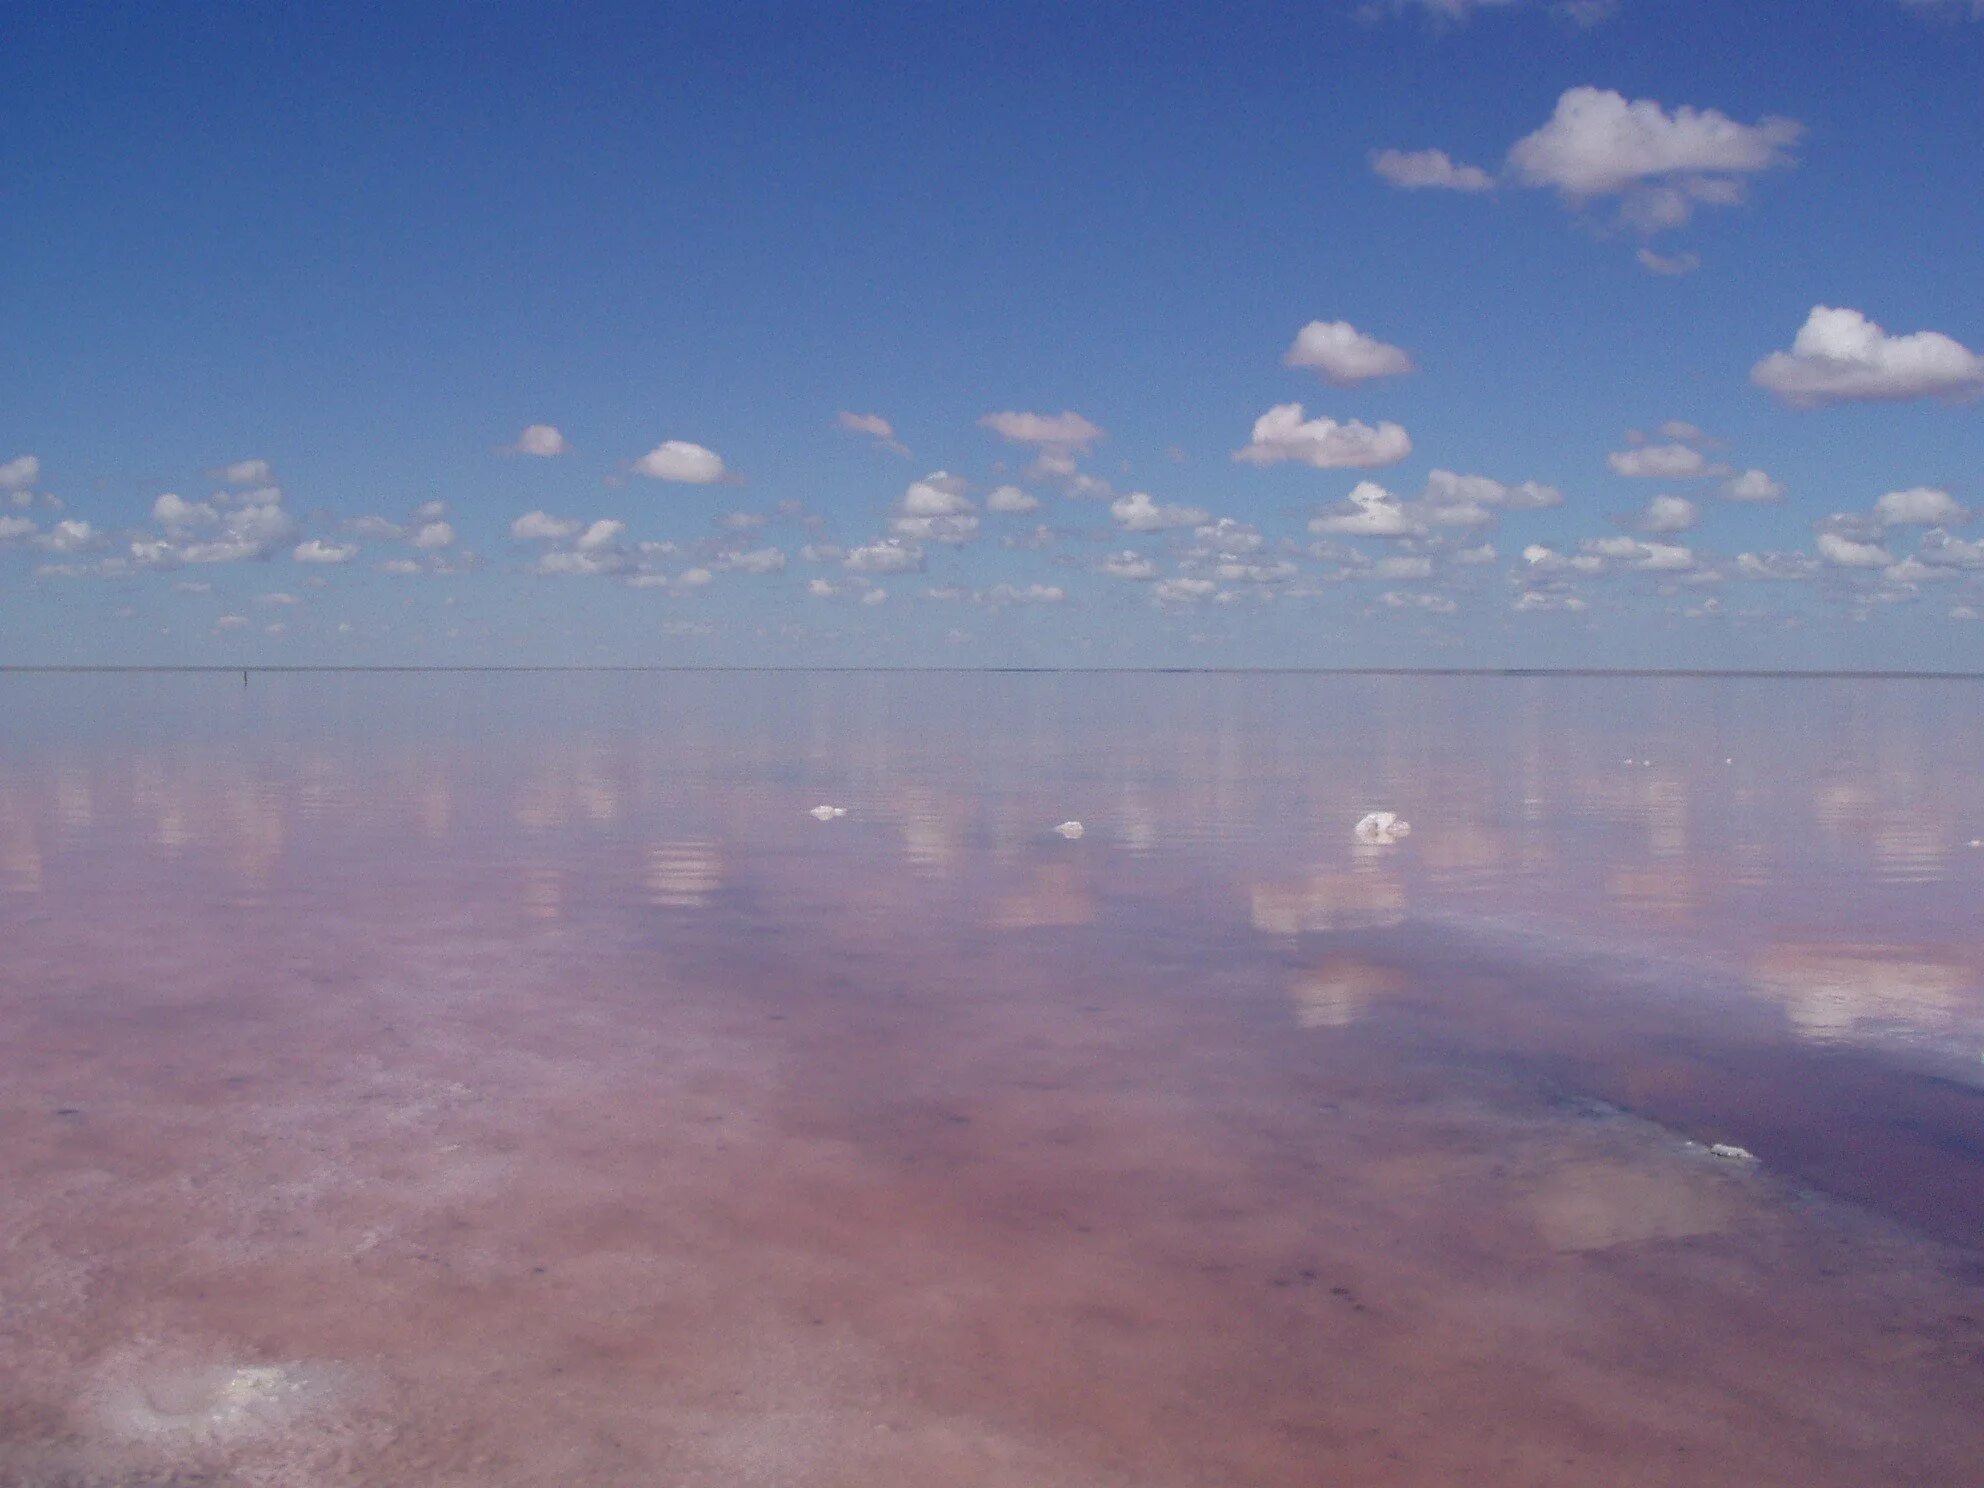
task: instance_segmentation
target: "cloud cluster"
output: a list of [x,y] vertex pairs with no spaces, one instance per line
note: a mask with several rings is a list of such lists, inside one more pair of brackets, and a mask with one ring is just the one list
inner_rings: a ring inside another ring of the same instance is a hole
[[1363,468],[1388,466],[1402,461],[1411,454],[1412,442],[1404,427],[1389,421],[1372,426],[1356,420],[1340,423],[1325,416],[1307,420],[1302,403],[1278,404],[1256,419],[1249,444],[1233,453],[1233,459],[1261,466],[1293,461],[1319,468]]
[[1776,352],[1759,361],[1751,371],[1752,381],[1790,406],[1803,409],[1850,401],[1896,401],[1927,398],[1955,401],[1984,395],[1984,358],[1943,333],[1928,331],[1893,336],[1858,310],[1815,305],[1788,352]]

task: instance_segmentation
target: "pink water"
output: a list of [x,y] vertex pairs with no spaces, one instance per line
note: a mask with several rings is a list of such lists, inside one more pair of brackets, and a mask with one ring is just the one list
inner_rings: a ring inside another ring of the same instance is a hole
[[[0,1484],[7,1488],[1069,1485],[1975,1485],[1984,1467],[1984,848],[1984,688],[1954,683],[836,675],[220,677],[0,677]],[[1412,823],[1394,846],[1359,845],[1352,824],[1380,808]]]

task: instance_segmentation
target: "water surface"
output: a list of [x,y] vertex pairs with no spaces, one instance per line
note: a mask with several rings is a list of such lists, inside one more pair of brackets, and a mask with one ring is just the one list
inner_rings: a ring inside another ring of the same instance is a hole
[[[1963,682],[1151,676],[1143,675],[0,676],[0,1483],[67,1488],[269,1485],[1002,1485],[1972,1485],[1984,1445],[1984,688]],[[1411,821],[1403,842],[1359,844],[1352,824],[1381,808]]]

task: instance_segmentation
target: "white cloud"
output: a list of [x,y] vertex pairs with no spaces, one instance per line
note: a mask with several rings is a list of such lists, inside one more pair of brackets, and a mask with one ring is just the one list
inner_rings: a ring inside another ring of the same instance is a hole
[[764,547],[727,556],[720,566],[748,574],[763,575],[783,572],[787,566],[786,554],[777,547]]
[[1876,502],[1872,513],[1882,526],[1912,525],[1929,526],[1961,525],[1969,520],[1970,513],[1944,490],[1930,487],[1917,487],[1885,493]]
[[1104,431],[1087,419],[1072,412],[1049,415],[1026,412],[1007,411],[988,414],[978,420],[978,424],[1008,441],[1070,456],[1086,453],[1105,436]]
[[924,565],[922,549],[914,543],[894,538],[887,538],[849,551],[843,561],[845,567],[856,572],[887,574],[921,571]]
[[573,546],[580,552],[599,553],[613,548],[625,534],[626,526],[624,522],[616,519],[599,519],[590,524],[578,537]]
[[413,546],[424,551],[433,551],[446,548],[454,543],[456,535],[452,525],[444,521],[430,521],[419,526],[409,539]]
[[1419,592],[1386,591],[1379,596],[1379,600],[1388,607],[1395,609],[1415,608],[1438,614],[1453,614],[1459,609],[1455,601],[1443,595]]
[[1152,586],[1151,593],[1154,600],[1162,604],[1193,604],[1215,595],[1218,589],[1218,585],[1211,580],[1181,577],[1162,580]]
[[1062,587],[1036,583],[1021,587],[1006,583],[994,585],[980,596],[982,602],[993,605],[1024,604],[1057,604],[1065,601],[1067,595]]
[[1425,528],[1394,494],[1374,482],[1365,481],[1358,484],[1343,503],[1319,515],[1307,524],[1312,534],[1394,538],[1420,535]]
[[930,542],[950,546],[962,546],[975,540],[981,527],[980,518],[972,513],[958,515],[918,517],[902,516],[891,519],[890,529],[897,537],[916,542]]
[[1537,510],[1561,506],[1564,494],[1555,487],[1531,481],[1512,486],[1485,476],[1461,474],[1441,468],[1430,471],[1425,489],[1411,510],[1426,525],[1441,527],[1472,527],[1493,524],[1502,510]]
[[1341,423],[1323,416],[1306,421],[1301,403],[1277,404],[1255,422],[1250,443],[1232,456],[1236,460],[1264,466],[1292,460],[1319,468],[1383,467],[1403,461],[1412,451],[1412,442],[1403,426],[1386,421],[1374,428],[1359,421]]
[[1608,454],[1607,463],[1616,474],[1630,478],[1673,479],[1692,479],[1727,474],[1726,467],[1710,462],[1700,450],[1681,443],[1645,445]]
[[1159,570],[1151,560],[1131,550],[1125,550],[1107,556],[1096,565],[1096,572],[1119,579],[1140,582],[1154,580]]
[[65,519],[56,523],[34,540],[37,545],[51,552],[66,554],[80,553],[103,545],[103,535],[87,520]]
[[1526,185],[1557,190],[1569,204],[1580,205],[1598,196],[1623,196],[1625,220],[1649,233],[1682,224],[1698,204],[1728,204],[1741,200],[1741,177],[1792,164],[1788,151],[1804,133],[1802,124],[1773,116],[1746,126],[1716,110],[1681,106],[1670,112],[1652,99],[1629,101],[1617,92],[1586,86],[1565,91],[1548,123],[1510,147],[1508,162],[1512,174]]
[[221,468],[217,473],[227,484],[237,486],[258,486],[270,484],[274,480],[272,467],[268,461],[261,459],[246,459],[229,464]]
[[1413,360],[1403,349],[1377,340],[1346,322],[1312,321],[1303,327],[1284,356],[1284,366],[1315,371],[1326,381],[1338,385],[1352,385],[1373,379],[1407,374],[1415,370]]
[[897,438],[891,422],[878,414],[859,414],[847,411],[836,413],[836,424],[844,430],[868,435],[881,447],[906,458],[911,452]]
[[582,524],[575,520],[554,517],[540,510],[534,510],[516,519],[511,526],[511,536],[518,541],[561,541],[579,532]]
[[10,542],[31,536],[38,531],[36,524],[28,518],[8,515],[0,515],[0,542]]
[[1210,514],[1203,509],[1181,504],[1159,504],[1145,492],[1133,492],[1115,500],[1110,507],[1111,516],[1126,530],[1134,532],[1151,532],[1198,526],[1208,520]]
[[1737,573],[1743,578],[1771,581],[1797,581],[1811,578],[1820,568],[1819,562],[1805,553],[1773,552],[1743,552],[1736,560]]
[[1443,150],[1431,149],[1407,152],[1396,149],[1384,149],[1371,153],[1370,162],[1373,171],[1397,188],[1406,190],[1441,189],[1472,193],[1491,191],[1496,183],[1488,173],[1476,166],[1456,163]]
[[1640,514],[1636,524],[1642,532],[1657,534],[1682,532],[1691,529],[1698,521],[1698,509],[1695,503],[1687,498],[1673,495],[1657,495],[1651,499]]
[[1576,556],[1567,555],[1550,546],[1542,544],[1530,544],[1523,549],[1521,557],[1528,568],[1545,573],[1562,573],[1567,572],[1598,573],[1604,570],[1604,557],[1588,553]]
[[1642,247],[1636,251],[1636,260],[1647,272],[1664,277],[1680,277],[1698,270],[1702,263],[1701,257],[1690,250],[1668,255],[1660,254],[1647,247]]
[[1543,612],[1583,612],[1587,607],[1586,601],[1576,595],[1553,593],[1535,590],[1526,590],[1513,602],[1512,608],[1520,613]]
[[168,531],[175,532],[213,523],[219,520],[219,514],[213,506],[203,502],[188,502],[176,494],[168,492],[160,495],[153,503],[152,518]]
[[1633,569],[1642,571],[1677,572],[1692,569],[1695,565],[1694,555],[1688,547],[1673,544],[1641,541],[1627,536],[1585,540],[1579,545],[1586,555],[1623,562]]
[[1886,568],[1895,562],[1894,556],[1877,543],[1859,541],[1835,532],[1821,532],[1817,538],[1817,546],[1820,554],[1827,562],[1840,567],[1857,568]]
[[716,453],[700,445],[680,440],[667,440],[636,461],[633,468],[636,473],[663,481],[693,484],[708,484],[721,482],[730,478],[724,462]]
[[1783,499],[1787,489],[1763,470],[1753,468],[1731,478],[1722,488],[1724,496],[1731,501],[1756,503],[1773,502]]
[[985,503],[988,512],[1016,514],[1032,512],[1040,508],[1041,502],[1029,493],[1014,485],[1003,485],[990,492]]
[[545,458],[560,456],[569,452],[570,446],[559,429],[549,424],[532,424],[523,429],[514,444],[508,447],[508,453]]
[[967,484],[962,478],[940,471],[911,484],[905,492],[898,506],[898,514],[915,517],[952,516],[970,512],[975,509],[965,495]]
[[39,479],[41,467],[38,457],[32,454],[25,454],[11,459],[0,465],[0,490],[19,491],[30,489]]
[[183,530],[171,530],[165,539],[139,538],[130,543],[131,558],[138,566],[151,568],[229,562],[265,558],[296,540],[297,525],[281,505],[281,493],[273,488],[264,488],[248,493],[244,503],[216,513],[203,537],[195,542],[184,535]]
[[1984,393],[1984,359],[1947,335],[1929,330],[1892,337],[1858,310],[1815,306],[1788,352],[1775,352],[1757,363],[1751,373],[1752,381],[1793,407],[1806,408],[1846,401],[1893,401],[1931,397],[1952,401]]
[[359,547],[355,544],[334,542],[314,538],[302,542],[293,549],[291,557],[294,561],[311,564],[336,565],[350,562],[359,554]]
[[1967,540],[1956,538],[1945,532],[1935,531],[1926,535],[1918,548],[1917,557],[1928,563],[1971,569],[1984,569],[1984,539]]

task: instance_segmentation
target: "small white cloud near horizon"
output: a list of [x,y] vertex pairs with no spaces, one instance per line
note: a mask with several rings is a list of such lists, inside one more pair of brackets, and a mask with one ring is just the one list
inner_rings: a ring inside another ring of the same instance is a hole
[[1263,466],[1292,461],[1323,469],[1383,467],[1399,463],[1412,453],[1412,441],[1403,426],[1387,421],[1373,427],[1356,420],[1341,423],[1323,416],[1306,420],[1302,403],[1275,405],[1254,422],[1250,444],[1232,453],[1233,460]]
[[1383,342],[1357,329],[1347,321],[1327,322],[1317,320],[1304,325],[1282,359],[1285,367],[1314,371],[1332,385],[1348,386],[1379,378],[1405,375],[1417,370],[1411,356],[1400,347]]
[[1368,156],[1372,170],[1398,190],[1447,190],[1470,193],[1491,192],[1496,184],[1493,177],[1479,167],[1454,162],[1445,151],[1437,149],[1410,151],[1389,148],[1374,151]]
[[1952,403],[1984,394],[1984,358],[1945,334],[1929,330],[1894,336],[1856,309],[1814,306],[1788,352],[1774,352],[1751,368],[1751,381],[1793,408],[1809,409],[1833,403],[1899,401],[1931,397]]
[[509,454],[548,458],[563,455],[570,451],[570,446],[560,430],[554,426],[540,423],[530,425],[523,429],[515,442],[504,449]]
[[635,473],[662,481],[690,484],[712,484],[728,482],[734,479],[720,456],[704,446],[683,440],[668,440],[638,459],[632,467]]

